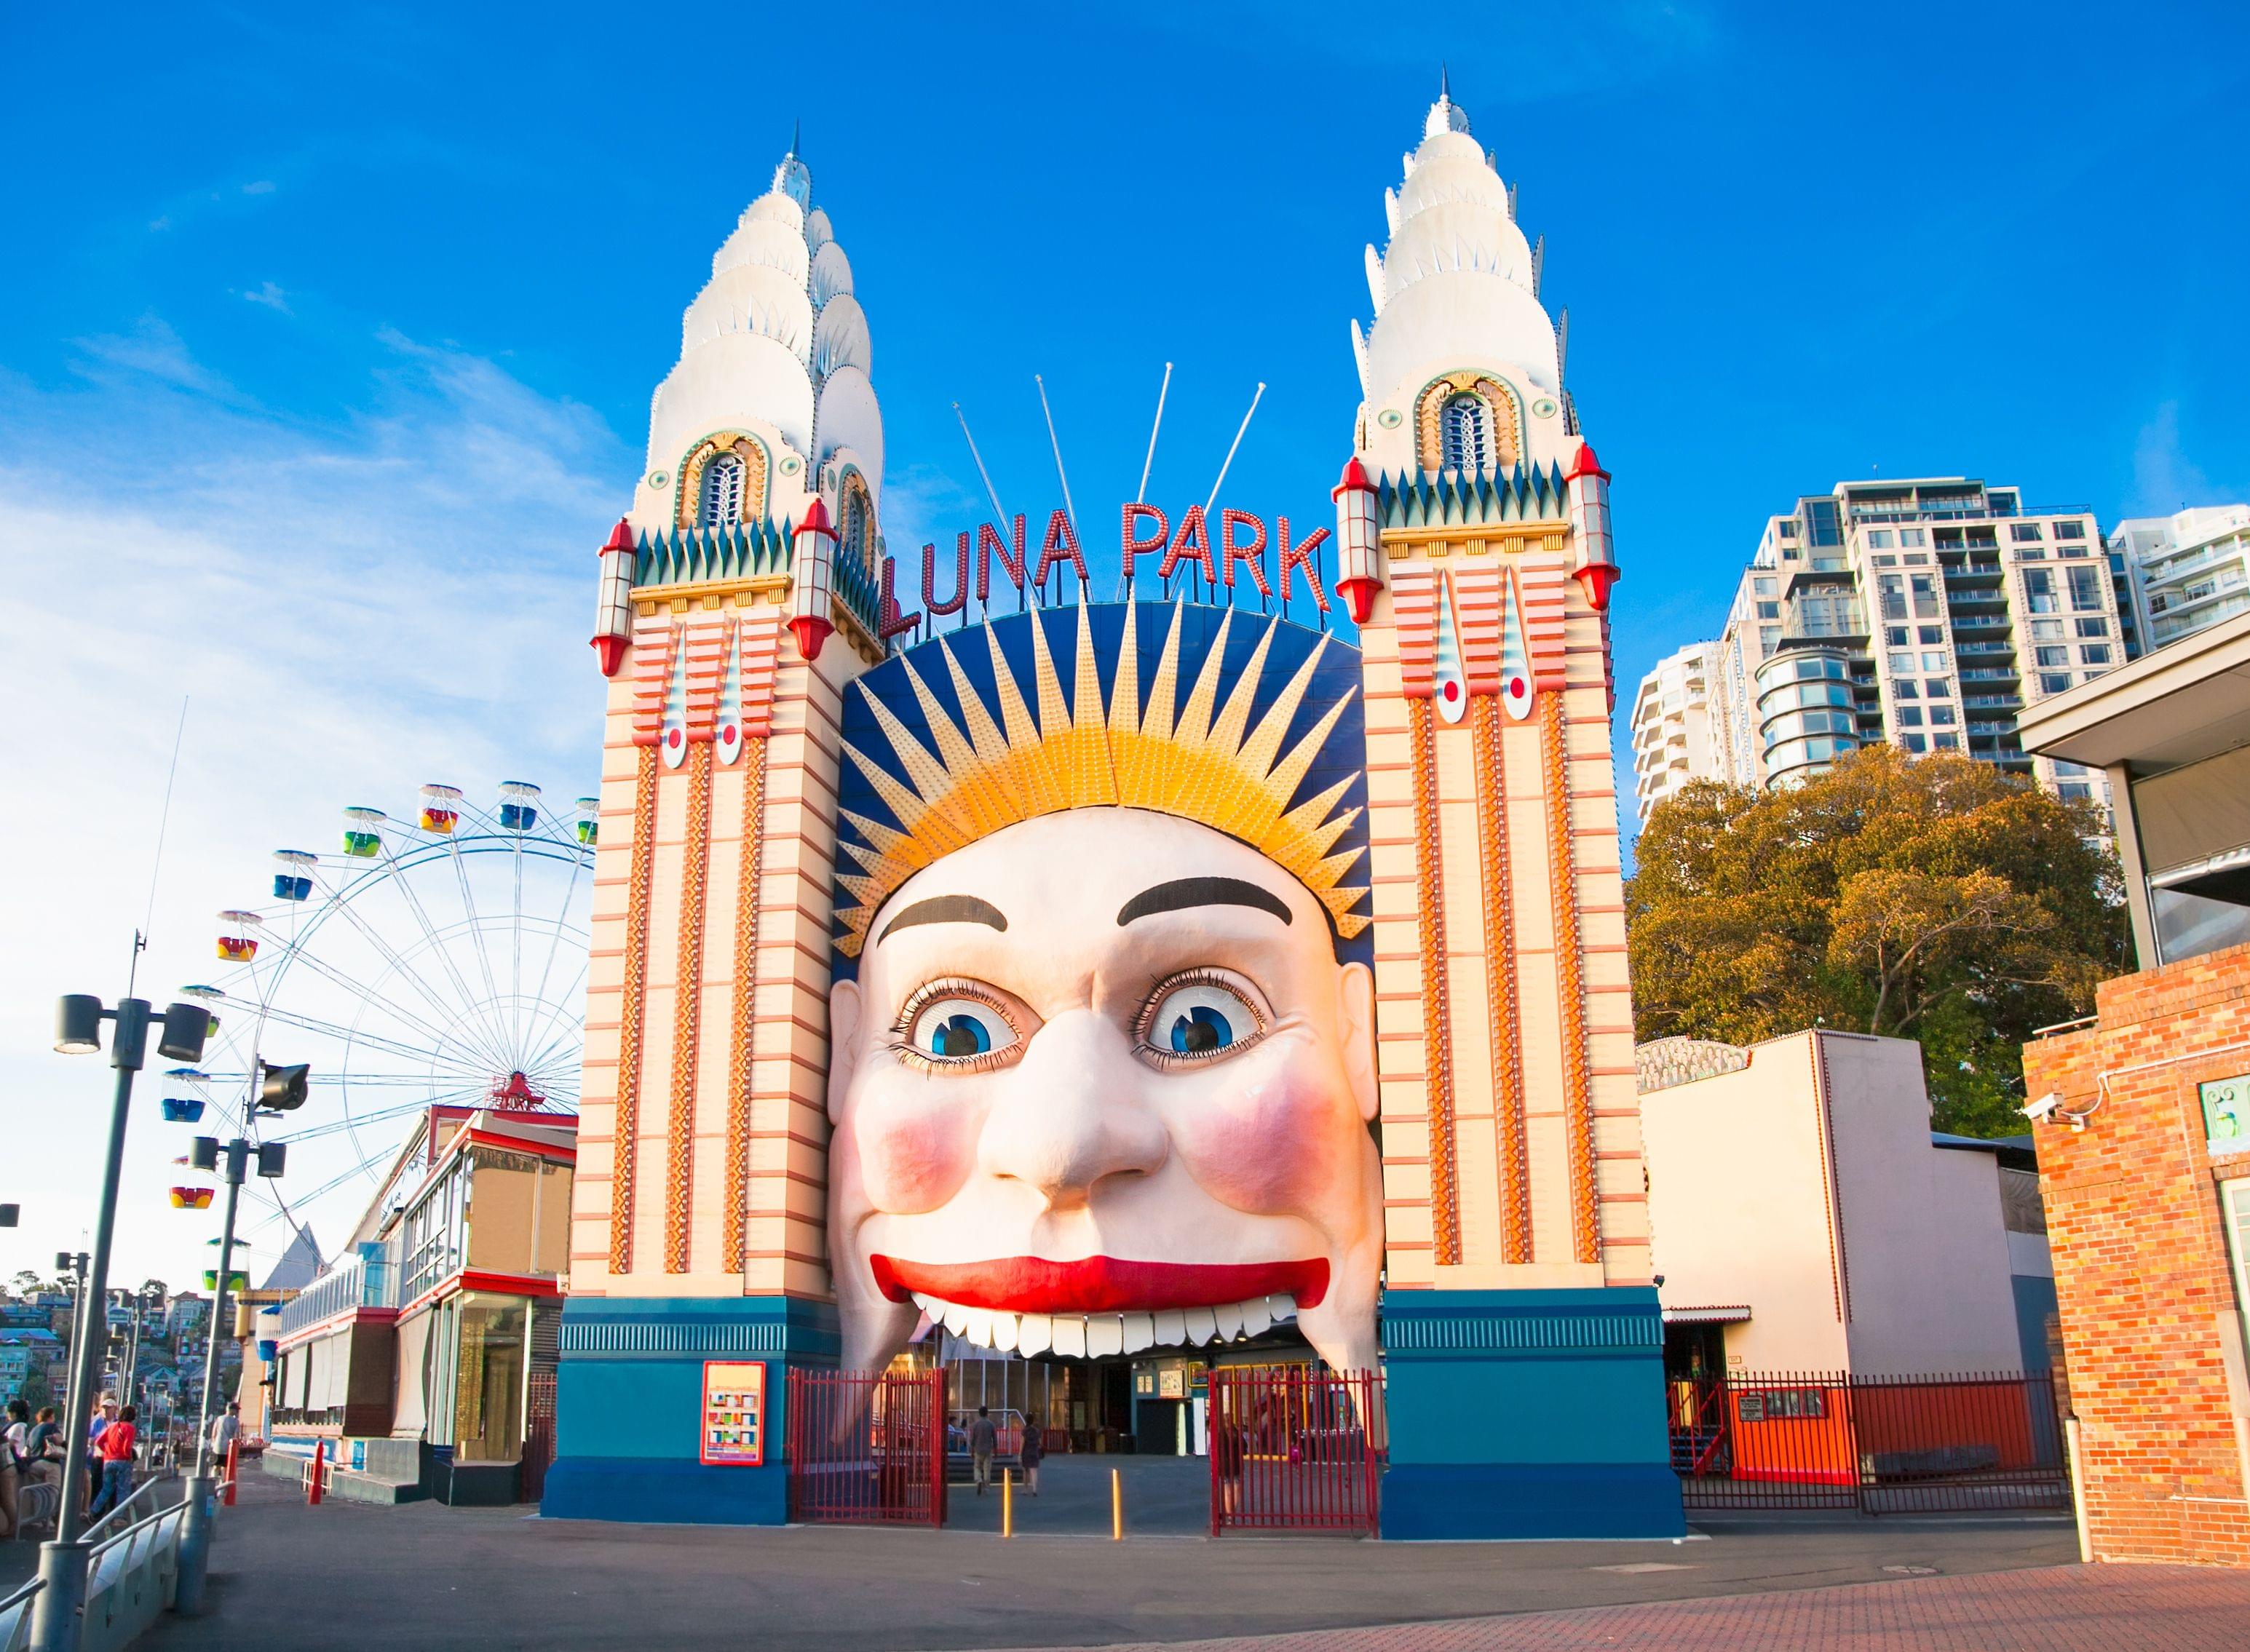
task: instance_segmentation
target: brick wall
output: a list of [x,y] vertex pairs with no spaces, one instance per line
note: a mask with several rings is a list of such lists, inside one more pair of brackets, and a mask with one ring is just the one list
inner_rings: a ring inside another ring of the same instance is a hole
[[2113,981],[2098,989],[2096,1024],[2026,1047],[2026,1094],[2059,1092],[2067,1111],[2092,1110],[2081,1130],[2056,1117],[2035,1127],[2072,1404],[2079,1426],[2091,1546],[2101,1559],[2250,1564],[2250,1394],[2217,1184],[2223,1176],[2250,1176],[2250,1157],[2213,1164],[2207,1153],[2197,1085],[2250,1070],[2250,947],[2240,947]]

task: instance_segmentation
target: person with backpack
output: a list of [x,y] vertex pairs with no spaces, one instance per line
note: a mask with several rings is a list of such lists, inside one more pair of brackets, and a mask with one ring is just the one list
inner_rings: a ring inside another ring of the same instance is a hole
[[27,1454],[31,1466],[25,1477],[30,1483],[59,1483],[64,1449],[62,1432],[56,1408],[51,1405],[40,1408],[27,1436]]
[[101,1432],[94,1446],[94,1454],[101,1464],[102,1475],[100,1490],[88,1512],[89,1518],[96,1518],[121,1505],[132,1493],[137,1437],[136,1408],[126,1404]]

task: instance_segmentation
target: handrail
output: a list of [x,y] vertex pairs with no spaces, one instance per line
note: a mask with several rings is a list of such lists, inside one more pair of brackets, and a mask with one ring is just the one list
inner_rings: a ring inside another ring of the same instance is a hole
[[93,1546],[86,1559],[86,1584],[79,1642],[81,1652],[120,1652],[155,1622],[172,1600],[178,1574],[180,1543],[189,1508],[185,1500],[162,1507]]
[[92,1543],[103,1529],[128,1510],[146,1494],[177,1478],[176,1475],[168,1474],[149,1478],[135,1488],[122,1501],[80,1532],[80,1541]]
[[35,1576],[0,1602],[0,1652],[21,1652],[28,1646],[33,1615],[32,1607],[36,1598],[45,1587],[45,1579]]

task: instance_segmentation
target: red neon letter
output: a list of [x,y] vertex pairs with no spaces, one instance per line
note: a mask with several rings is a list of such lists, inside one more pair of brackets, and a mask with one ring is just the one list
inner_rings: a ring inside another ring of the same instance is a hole
[[1021,592],[1025,584],[1025,518],[1019,513],[1013,520],[1013,557],[997,528],[989,523],[980,524],[978,531],[977,594],[980,604],[989,600],[990,559],[996,553],[1010,582]]
[[955,593],[944,602],[938,602],[935,595],[935,548],[934,544],[925,544],[922,555],[921,592],[926,609],[934,616],[951,615],[964,608],[968,598],[968,568],[970,534],[965,530],[957,536]]
[[1192,561],[1199,563],[1205,579],[1216,584],[1217,578],[1204,507],[1197,505],[1185,513],[1160,565],[1159,578],[1170,580],[1181,561]]
[[887,556],[882,561],[880,574],[880,595],[878,627],[880,638],[885,641],[914,629],[922,617],[919,612],[901,616],[894,595],[894,559]]
[[[1124,576],[1128,584],[1132,578],[1135,559],[1142,554],[1157,554],[1164,550],[1170,533],[1169,518],[1163,510],[1155,506],[1132,501],[1123,506],[1121,536],[1121,551]],[[1156,527],[1153,537],[1143,540],[1136,532],[1141,520],[1153,517]]]
[[1278,519],[1277,542],[1280,561],[1280,600],[1285,603],[1289,600],[1291,568],[1294,567],[1304,568],[1306,582],[1320,610],[1326,613],[1331,605],[1318,577],[1315,553],[1329,534],[1328,527],[1319,528],[1301,544],[1292,547],[1288,519],[1284,515]]
[[[1239,561],[1248,562],[1252,577],[1262,598],[1272,595],[1261,561],[1267,542],[1266,530],[1261,519],[1252,513],[1228,507],[1222,508],[1219,540],[1219,558],[1225,586],[1231,590],[1235,583],[1235,563]],[[1255,538],[1246,547],[1236,545],[1235,530],[1245,524],[1254,529]]]
[[1042,549],[1042,554],[1032,583],[1042,589],[1051,568],[1057,563],[1066,561],[1073,567],[1082,585],[1087,581],[1087,574],[1073,530],[1065,512],[1058,508],[1052,513]]

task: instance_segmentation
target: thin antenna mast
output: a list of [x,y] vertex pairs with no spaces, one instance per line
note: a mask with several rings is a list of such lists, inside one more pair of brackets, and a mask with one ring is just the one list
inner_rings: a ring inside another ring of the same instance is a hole
[[959,403],[956,402],[953,406],[977,467],[986,487],[988,495],[997,518],[1000,531],[1005,534],[1009,520],[977,448]]
[[183,695],[181,712],[176,728],[175,745],[168,771],[151,871],[151,880],[142,925],[136,929],[128,974],[127,996],[131,996],[137,976],[138,954],[146,948],[148,933],[153,929],[153,917],[169,822],[169,814],[183,737],[189,698]]
[[1244,436],[1267,386],[1261,381],[1257,383],[1252,402],[1223,462],[1204,508],[1206,521]]
[[[1038,386],[1055,461],[1066,513],[1073,535],[1079,534],[1073,506],[1042,375],[1035,373],[1035,382]],[[1059,584],[1061,575],[1058,567],[1058,580]]]
[[[1142,474],[1135,495],[1135,504],[1143,502],[1163,417],[1173,362],[1166,361]],[[1124,559],[1120,594],[1127,600],[1132,600],[1133,579],[1130,559]]]

